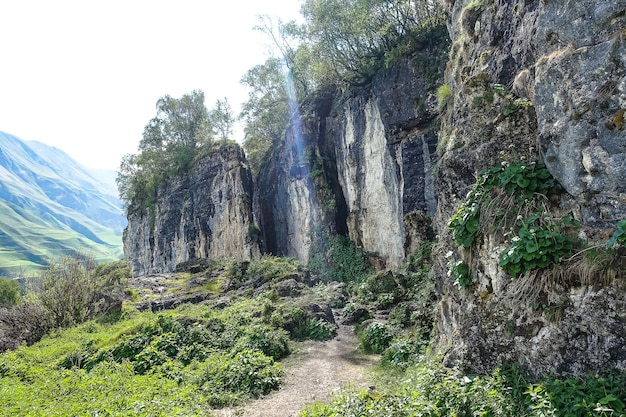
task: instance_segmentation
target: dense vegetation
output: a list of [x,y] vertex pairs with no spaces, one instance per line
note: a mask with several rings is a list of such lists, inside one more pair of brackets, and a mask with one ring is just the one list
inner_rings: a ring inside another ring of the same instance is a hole
[[[53,292],[46,285],[26,298],[57,300],[50,311],[46,306],[51,303],[36,303],[43,308],[40,317],[48,317],[50,324],[43,339],[29,348],[26,343],[0,356],[0,415],[132,415],[141,416],[206,414],[210,409],[239,403],[246,399],[263,395],[279,387],[283,372],[279,361],[291,353],[293,341],[334,337],[335,325],[319,317],[309,306],[321,301],[319,295],[293,279],[306,280],[307,274],[294,259],[265,257],[251,263],[226,261],[181,265],[180,271],[197,270],[178,274],[188,291],[206,294],[216,302],[196,305],[186,304],[170,311],[139,311],[133,301],[150,301],[131,297],[123,309],[92,317],[85,314],[92,304],[89,297],[73,297],[86,291],[67,288],[79,275],[93,271],[78,261],[63,261],[68,268],[51,268],[48,274],[62,281]],[[118,264],[106,264],[94,269],[94,275],[104,279],[86,281],[128,285],[127,277],[119,279],[122,272]],[[81,270],[67,281],[63,275],[73,269]],[[59,314],[61,301],[68,302],[64,314]],[[179,293],[184,290],[176,286],[175,291]]]

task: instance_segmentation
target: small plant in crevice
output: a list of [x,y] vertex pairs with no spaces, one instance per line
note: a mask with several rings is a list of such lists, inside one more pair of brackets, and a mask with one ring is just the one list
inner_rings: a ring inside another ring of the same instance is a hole
[[451,87],[447,84],[443,84],[437,89],[438,109],[441,110],[445,109],[452,101],[453,97],[453,93]]
[[470,272],[470,268],[468,264],[462,261],[458,261],[453,263],[450,267],[448,273],[451,280],[461,288],[466,288],[470,287],[474,284]]
[[616,223],[616,229],[612,236],[607,243],[607,248],[614,248],[616,244],[624,246],[626,245],[626,219],[623,219]]
[[492,89],[498,94],[504,98],[508,101],[505,107],[502,112],[503,116],[508,116],[516,112],[521,108],[526,107],[533,107],[533,102],[525,98],[514,98],[514,96],[508,88],[500,84],[493,84]]
[[510,244],[504,249],[500,256],[499,266],[511,276],[518,276],[532,270],[545,268],[558,263],[566,256],[570,255],[572,250],[572,242],[567,236],[562,234],[561,228],[555,223],[542,221],[542,214],[533,214],[528,220],[518,220],[519,231],[511,240]]
[[[550,217],[546,204],[546,196],[558,190],[559,186],[543,163],[518,163],[506,163],[481,171],[477,180],[458,210],[452,217],[449,224],[455,242],[461,247],[471,248],[480,232],[496,232],[498,228],[508,223],[511,227],[504,235],[515,234],[500,256],[499,264],[504,271],[513,276],[518,276],[531,270],[545,268],[557,263],[572,252],[572,241],[563,231],[567,226],[580,226],[568,216],[556,221]],[[472,282],[469,265],[459,261],[450,263],[449,275],[461,287],[470,286]],[[489,225],[490,230],[484,230],[484,225]]]

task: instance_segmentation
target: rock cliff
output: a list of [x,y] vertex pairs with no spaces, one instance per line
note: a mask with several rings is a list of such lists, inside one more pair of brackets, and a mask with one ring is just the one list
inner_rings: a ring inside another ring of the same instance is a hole
[[196,258],[234,258],[246,260],[259,254],[252,211],[253,193],[253,184],[250,172],[245,164],[245,157],[241,148],[235,144],[225,144],[217,150],[198,160],[187,174],[169,179],[158,191],[154,205],[129,212],[128,225],[124,232],[124,251],[134,276],[173,271],[177,264]]
[[366,251],[378,257],[389,267],[399,267],[405,256],[430,234],[430,217],[434,216],[436,204],[433,176],[437,138],[434,122],[437,116],[435,90],[445,66],[447,34],[435,30],[431,39],[433,47],[425,45],[377,77],[365,88],[347,93],[336,91],[327,92],[324,98],[304,105],[301,115],[296,115],[283,147],[274,153],[259,183],[259,217],[268,251],[275,254],[295,257],[306,263],[309,259],[309,249],[317,233],[324,232],[345,234]]
[[[247,259],[260,253],[295,257],[305,263],[313,257],[319,235],[343,234],[380,261],[378,267],[396,268],[426,240],[436,240],[434,277],[439,297],[437,323],[439,346],[446,350],[447,363],[481,373],[508,362],[520,363],[532,373],[577,374],[611,368],[626,370],[626,262],[623,248],[612,252],[605,248],[618,220],[626,218],[626,149],[623,117],[626,109],[626,0],[442,0],[448,16],[447,30],[434,33],[413,52],[394,62],[365,86],[342,91],[332,89],[307,102],[294,114],[283,145],[272,152],[256,183],[255,193],[240,150],[232,146],[199,161],[189,176],[172,179],[160,189],[155,207],[131,214],[125,236],[125,251],[136,275],[172,270],[176,264],[191,258],[233,256]],[[260,249],[251,237],[259,224]]]
[[[453,42],[444,80],[452,92],[444,112],[439,145],[440,166],[436,178],[438,209],[435,223],[439,233],[438,284],[440,295],[438,326],[441,346],[448,346],[448,362],[480,373],[507,362],[519,362],[535,374],[564,372],[575,374],[612,368],[626,369],[623,257],[615,263],[602,266],[595,254],[602,252],[617,220],[626,218],[624,147],[625,134],[620,123],[626,101],[624,50],[626,1],[549,1],[508,0],[446,1],[450,34]],[[519,163],[520,169],[543,162],[563,189],[532,208],[524,202],[506,205],[506,193],[475,210],[481,210],[478,236],[467,248],[456,244],[447,224],[473,194],[469,194],[480,170]],[[552,227],[554,240],[570,238],[581,252],[561,255],[556,266],[512,276],[503,271],[503,254],[515,253],[518,227],[535,234]],[[570,230],[563,219],[572,217],[582,224]]]

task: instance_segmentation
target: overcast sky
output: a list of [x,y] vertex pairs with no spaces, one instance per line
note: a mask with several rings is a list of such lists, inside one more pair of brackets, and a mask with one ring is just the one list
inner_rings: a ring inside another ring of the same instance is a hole
[[253,30],[259,14],[266,14],[288,20],[299,17],[300,0],[13,0],[0,0],[0,130],[26,140],[35,140],[57,147],[88,167],[117,170],[123,154],[135,153],[145,125],[156,113],[156,100],[165,95],[178,97],[195,89],[204,90],[207,107],[211,108],[217,99],[227,97],[236,111],[248,95],[239,82],[248,69],[264,62],[268,55],[269,42],[263,34]]

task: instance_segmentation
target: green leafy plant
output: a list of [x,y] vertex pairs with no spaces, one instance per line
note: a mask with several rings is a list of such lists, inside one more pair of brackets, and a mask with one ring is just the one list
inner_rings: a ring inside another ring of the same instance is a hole
[[360,346],[363,351],[367,353],[382,353],[390,344],[394,338],[394,332],[390,325],[382,322],[372,321],[358,329],[357,332]]
[[[503,192],[513,198],[517,212],[522,212],[521,208],[534,209],[546,195],[558,189],[558,185],[543,163],[526,163],[518,162],[509,164],[503,164],[481,171],[477,180],[458,210],[451,218],[449,225],[453,233],[453,238],[458,245],[467,248],[473,245],[476,238],[480,232],[482,210],[488,200],[494,200],[494,192]],[[570,239],[562,233],[562,227],[542,214],[544,209],[535,210],[528,219],[518,218],[516,224],[517,234],[500,256],[500,265],[507,273],[516,276],[534,269],[547,267],[558,262],[564,256],[570,253],[572,246]],[[462,288],[471,285],[468,266],[458,262],[451,266],[450,275]],[[561,224],[575,225],[571,219],[563,218]],[[498,213],[503,217],[508,213]]]
[[626,218],[617,222],[616,229],[609,241],[608,240],[607,247],[612,248],[617,244],[626,245]]
[[20,298],[20,289],[19,285],[17,281],[2,277],[0,277],[0,307],[10,307],[15,305],[19,302]]
[[502,113],[505,117],[510,115],[514,113],[523,107],[529,107],[533,106],[533,102],[525,98],[515,98],[511,92],[508,88],[500,84],[493,84],[492,89],[498,94],[503,97],[508,101]]
[[522,220],[518,221],[519,230],[517,236],[513,237],[510,243],[501,254],[499,264],[508,275],[518,276],[534,269],[546,268],[553,264],[559,263],[562,257],[571,254],[572,244],[569,238],[563,234],[558,226],[552,222],[541,222],[542,214],[534,214],[526,221]]
[[469,265],[462,261],[457,261],[449,270],[449,275],[452,281],[456,283],[459,287],[463,288],[467,288],[474,285],[473,281],[471,277]]

